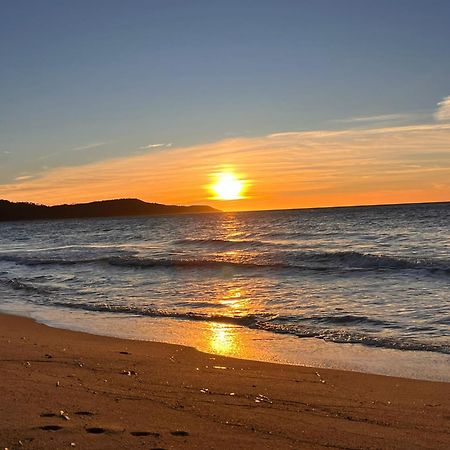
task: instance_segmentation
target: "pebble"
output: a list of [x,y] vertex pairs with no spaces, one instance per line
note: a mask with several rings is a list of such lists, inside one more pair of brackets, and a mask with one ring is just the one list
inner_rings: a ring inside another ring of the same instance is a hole
[[260,394],[256,396],[255,401],[256,403],[265,402],[272,404],[273,402],[266,396],[262,394]]

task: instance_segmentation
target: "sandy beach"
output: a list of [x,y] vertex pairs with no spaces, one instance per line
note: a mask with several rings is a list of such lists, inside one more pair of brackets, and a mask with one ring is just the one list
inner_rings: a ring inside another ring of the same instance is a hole
[[22,317],[0,315],[1,378],[0,397],[0,448],[17,449],[62,449],[67,448],[92,449],[143,448],[147,449],[192,448],[210,449],[249,448],[384,448],[450,448],[450,384],[323,369],[256,362],[223,357],[199,352],[192,348],[175,345],[117,339],[52,328]]

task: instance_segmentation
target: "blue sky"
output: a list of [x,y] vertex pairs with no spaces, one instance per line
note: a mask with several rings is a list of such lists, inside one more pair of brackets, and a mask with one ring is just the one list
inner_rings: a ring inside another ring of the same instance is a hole
[[[432,123],[437,103],[450,94],[450,1],[371,1],[365,0],[255,1],[113,1],[45,1],[1,0],[0,6],[0,184],[62,166],[74,166],[116,157],[216,141],[227,138],[260,136],[279,132],[366,127],[390,124]],[[148,144],[172,144],[144,149]],[[360,121],[351,118],[384,116]]]

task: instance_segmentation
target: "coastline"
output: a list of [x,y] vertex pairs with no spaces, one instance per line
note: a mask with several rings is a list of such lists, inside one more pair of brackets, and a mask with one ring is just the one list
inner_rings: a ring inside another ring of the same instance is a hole
[[202,352],[254,361],[333,369],[422,380],[450,382],[450,355],[426,351],[410,351],[347,343],[336,343],[316,338],[305,338],[235,325],[212,322],[203,322],[161,317],[155,318],[137,315],[86,311],[66,308],[56,308],[46,305],[36,306],[29,302],[14,302],[0,306],[0,313],[26,317],[48,326],[102,336],[132,340],[168,343],[192,347]]
[[49,327],[27,318],[0,314],[0,330],[1,365],[0,448],[94,448],[98,449],[133,448],[280,448],[448,448],[450,444],[450,384],[329,369],[268,363],[239,359],[204,353],[189,347],[154,342],[126,340]]

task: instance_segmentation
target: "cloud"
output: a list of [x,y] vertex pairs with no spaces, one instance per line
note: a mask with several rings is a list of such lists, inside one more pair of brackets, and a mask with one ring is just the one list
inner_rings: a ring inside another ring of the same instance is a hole
[[[450,124],[437,123],[378,128],[275,133],[267,136],[231,138],[211,143],[186,147],[174,147],[169,151],[153,152],[101,161],[84,165],[51,169],[32,179],[0,185],[0,198],[33,201],[52,204],[124,197],[138,197],[148,201],[184,204],[206,203],[224,209],[257,209],[428,201],[450,201]],[[233,167],[239,177],[250,181],[245,200],[226,203],[212,201],[206,187],[212,180],[211,175],[225,167]]]
[[173,144],[171,143],[157,143],[155,144],[149,144],[139,147],[139,149],[146,150],[146,149],[159,148],[168,148],[172,147]]
[[0,160],[7,161],[10,159],[11,153],[12,152],[5,150],[1,150],[0,148]]
[[336,120],[340,122],[353,123],[379,122],[398,121],[404,121],[411,120],[417,116],[413,114],[400,113],[398,114],[387,114],[381,115],[363,116],[353,117],[342,119]]
[[450,96],[446,96],[448,97],[445,97],[437,104],[438,108],[435,113],[434,116],[437,121],[443,122],[450,121]]
[[72,152],[83,151],[92,149],[100,147],[108,144],[110,142],[93,142],[91,143],[85,144],[74,148],[52,152],[45,155],[40,156],[37,160],[45,160],[50,158],[54,156],[58,156]]
[[34,178],[34,176],[32,175],[20,175],[22,176],[18,176],[14,178],[14,181],[23,181],[28,180]]
[[95,142],[87,144],[77,147],[67,151],[81,151],[95,148],[103,146],[107,144],[109,142]]

